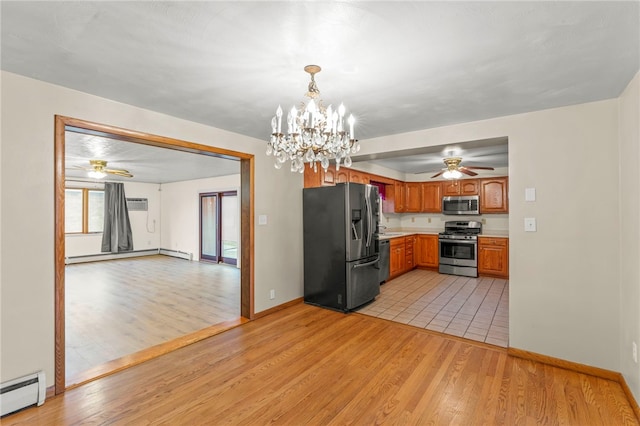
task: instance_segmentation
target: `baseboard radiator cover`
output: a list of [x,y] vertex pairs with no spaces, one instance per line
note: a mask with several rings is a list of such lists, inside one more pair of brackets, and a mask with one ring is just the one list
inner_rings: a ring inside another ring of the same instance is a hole
[[41,371],[0,384],[0,417],[33,405],[43,405],[46,395],[46,380],[44,371]]
[[115,253],[102,253],[86,255],[65,257],[65,264],[72,264],[108,260],[112,260],[124,258],[147,256],[157,255],[161,250],[157,248],[150,248],[152,249],[136,250],[127,252]]
[[159,254],[185,259],[191,261],[193,260],[193,253],[184,252],[176,250],[165,249],[161,248],[160,250],[159,248]]

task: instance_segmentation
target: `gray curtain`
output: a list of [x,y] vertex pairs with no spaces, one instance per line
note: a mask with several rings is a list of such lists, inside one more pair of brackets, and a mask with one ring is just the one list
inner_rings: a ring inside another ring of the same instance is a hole
[[125,194],[123,183],[115,183],[105,182],[104,195],[104,206],[105,210],[104,217],[104,223],[102,245],[101,251],[114,253],[133,250],[133,245],[132,234]]

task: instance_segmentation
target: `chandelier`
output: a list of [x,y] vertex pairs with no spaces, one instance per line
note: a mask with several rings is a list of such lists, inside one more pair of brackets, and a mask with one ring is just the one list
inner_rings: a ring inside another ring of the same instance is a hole
[[308,65],[304,69],[311,77],[306,96],[311,98],[306,107],[302,101],[299,110],[294,106],[286,116],[287,133],[282,132],[282,122],[283,110],[279,105],[271,122],[272,134],[267,146],[267,154],[275,157],[275,167],[279,170],[286,161],[291,160],[291,171],[303,173],[306,162],[317,173],[317,163],[326,171],[329,166],[329,160],[334,159],[338,170],[341,163],[350,168],[352,161],[350,155],[360,150],[359,142],[354,138],[354,127],[355,119],[352,114],[347,118],[348,130],[345,125],[345,115],[346,109],[342,103],[335,111],[330,104],[326,109],[319,98],[320,92],[315,82],[314,75],[322,70],[319,65]]

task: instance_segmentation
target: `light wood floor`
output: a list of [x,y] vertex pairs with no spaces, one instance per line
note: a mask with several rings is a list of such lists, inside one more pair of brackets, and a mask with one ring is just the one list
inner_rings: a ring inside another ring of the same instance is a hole
[[508,348],[509,282],[503,279],[485,277],[473,278],[441,274],[435,271],[415,269],[382,285],[380,295],[371,303],[359,309],[360,313],[469,339]]
[[509,356],[504,349],[356,313],[344,314],[300,303],[150,361],[68,391],[46,401],[44,405],[6,417],[2,424],[74,425],[87,424],[131,425],[263,425],[272,423],[286,425],[382,424],[439,425],[525,425],[544,424],[587,425],[639,425],[619,383]]
[[237,267],[200,262],[194,262],[162,255],[67,265],[65,269],[66,369],[67,384],[71,384],[80,373],[96,366],[138,351],[240,316],[240,271]]

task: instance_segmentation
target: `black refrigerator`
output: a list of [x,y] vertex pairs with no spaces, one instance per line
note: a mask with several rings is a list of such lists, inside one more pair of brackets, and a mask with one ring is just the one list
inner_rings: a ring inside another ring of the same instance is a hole
[[303,189],[304,271],[304,299],[306,303],[345,312],[350,311],[372,300],[380,293],[378,223],[379,215],[378,190],[376,186],[352,183],[343,183],[332,186]]

